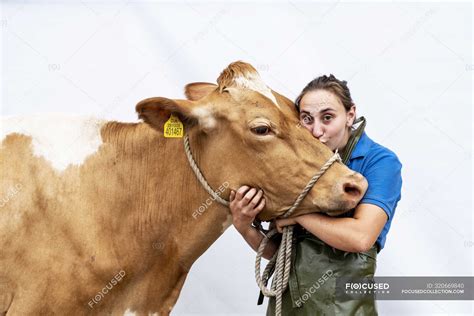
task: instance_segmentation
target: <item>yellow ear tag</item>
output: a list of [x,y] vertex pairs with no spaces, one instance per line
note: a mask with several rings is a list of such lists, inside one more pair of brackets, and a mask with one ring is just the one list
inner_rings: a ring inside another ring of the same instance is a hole
[[183,123],[179,120],[180,119],[172,114],[171,115],[169,119],[168,119],[164,125],[164,136],[167,138],[182,138],[183,136],[184,129],[183,127]]

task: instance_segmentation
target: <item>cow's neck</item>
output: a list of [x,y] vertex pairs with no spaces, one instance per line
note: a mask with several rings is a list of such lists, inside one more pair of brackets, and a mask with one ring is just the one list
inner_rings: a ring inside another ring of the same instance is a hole
[[[122,235],[115,238],[122,238],[126,244],[132,235],[135,239],[135,247],[151,257],[159,257],[163,253],[170,251],[177,253],[182,267],[189,267],[223,232],[231,223],[229,210],[212,199],[204,190],[190,167],[184,152],[182,138],[167,138],[144,123],[132,125],[123,124],[121,131],[117,125],[121,123],[115,123],[108,127],[116,133],[103,133],[116,150],[115,175],[111,174],[111,178],[116,177],[116,182],[125,181],[123,187],[118,187],[114,195],[118,196],[114,204],[127,220],[127,228],[118,231],[123,231]],[[210,169],[211,162],[205,161],[205,153],[202,149],[202,141],[190,131],[190,144],[197,163],[204,172]],[[213,186],[221,186],[210,181]]]

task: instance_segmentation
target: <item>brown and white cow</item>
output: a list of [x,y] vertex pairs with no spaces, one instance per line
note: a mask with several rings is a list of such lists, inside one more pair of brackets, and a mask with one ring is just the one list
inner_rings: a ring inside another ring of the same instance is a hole
[[[198,182],[185,157],[182,138],[164,138],[163,125],[173,112],[184,124],[195,160],[213,189],[223,188],[221,196],[228,199],[230,190],[245,184],[264,189],[267,204],[260,218],[270,219],[283,214],[311,178],[333,153],[300,127],[291,101],[268,88],[251,65],[239,61],[228,66],[217,79],[218,85],[199,83],[188,85],[186,89],[187,100],[175,100],[157,97],[144,100],[137,105],[136,110],[145,122],[127,123],[90,119],[55,117],[2,118],[0,159],[0,314],[15,315],[37,315],[122,314],[127,311],[142,315],[151,314],[168,315],[176,302],[186,277],[192,265],[232,223],[229,210],[216,202],[207,203],[209,196]],[[294,215],[317,211],[338,214],[354,207],[368,188],[365,179],[337,162],[320,178]],[[205,211],[196,212],[204,204]]]

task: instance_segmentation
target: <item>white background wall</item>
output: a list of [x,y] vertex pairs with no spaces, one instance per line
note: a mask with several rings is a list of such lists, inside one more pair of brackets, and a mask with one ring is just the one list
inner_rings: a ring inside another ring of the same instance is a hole
[[[306,83],[318,75],[331,73],[348,81],[360,115],[368,119],[367,133],[376,141],[394,150],[403,164],[403,192],[385,248],[378,257],[378,276],[473,276],[472,155],[472,8],[471,3],[413,3],[339,2],[303,3],[294,1],[233,3],[125,1],[111,1],[2,1],[0,25],[1,43],[1,114],[8,115],[54,112],[84,113],[135,122],[134,106],[141,99],[152,96],[181,97],[184,84],[195,81],[215,81],[221,70],[232,61],[243,60],[253,63],[270,87],[294,99]],[[254,253],[232,227],[195,263],[172,315],[263,315],[266,306],[256,306],[258,292],[253,277]],[[378,301],[380,315],[396,315],[473,314],[472,302],[448,301]]]

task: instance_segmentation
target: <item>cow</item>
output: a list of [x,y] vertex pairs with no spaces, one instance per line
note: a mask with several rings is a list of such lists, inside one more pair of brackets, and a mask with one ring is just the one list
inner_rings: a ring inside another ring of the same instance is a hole
[[[213,200],[198,181],[185,156],[182,137],[165,137],[164,125],[173,117],[175,124],[181,124],[188,138],[193,158],[208,183],[223,199],[228,199],[230,192],[244,185],[262,188],[267,204],[259,216],[260,220],[270,220],[284,214],[310,179],[333,154],[331,150],[314,138],[298,122],[297,114],[290,100],[269,88],[250,64],[238,61],[224,68],[216,83],[189,83],[185,88],[186,99],[149,98],[137,103],[136,110],[141,122],[119,122],[87,117],[43,116],[3,118],[0,139],[0,314],[15,315],[91,315],[135,313],[139,315],[169,315],[177,300],[184,282],[193,264],[233,222],[229,209]],[[312,212],[325,212],[331,216],[354,208],[367,189],[367,181],[361,176],[337,161],[322,176],[295,212],[294,216]]]

